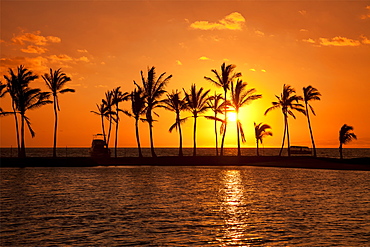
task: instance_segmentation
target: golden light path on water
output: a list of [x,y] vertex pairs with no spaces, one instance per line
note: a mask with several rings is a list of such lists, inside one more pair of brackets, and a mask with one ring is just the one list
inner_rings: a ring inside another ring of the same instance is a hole
[[225,170],[223,173],[223,180],[222,180],[224,187],[220,191],[221,207],[221,211],[224,215],[225,229],[223,229],[223,237],[217,240],[226,245],[249,246],[245,245],[256,236],[247,235],[248,229],[247,219],[249,212],[247,198],[245,198],[246,192],[246,188],[244,187],[240,170]]

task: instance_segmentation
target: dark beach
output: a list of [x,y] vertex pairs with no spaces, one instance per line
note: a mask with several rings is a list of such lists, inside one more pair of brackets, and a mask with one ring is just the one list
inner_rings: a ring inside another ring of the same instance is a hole
[[163,156],[154,158],[150,157],[145,157],[141,158],[135,157],[106,158],[102,159],[95,159],[87,157],[77,157],[55,158],[42,157],[16,158],[2,157],[0,161],[2,167],[85,167],[108,166],[251,166],[270,167],[293,168],[322,169],[347,170],[359,170],[370,171],[370,158],[355,158],[342,160],[334,158],[319,158],[303,156],[284,157],[274,156],[222,156],[196,156],[198,157],[188,156],[179,157],[175,156]]

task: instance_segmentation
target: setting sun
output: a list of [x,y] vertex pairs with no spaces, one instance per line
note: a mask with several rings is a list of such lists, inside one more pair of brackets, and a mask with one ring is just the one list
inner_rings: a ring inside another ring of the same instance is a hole
[[227,112],[227,120],[230,122],[236,122],[237,120],[237,115],[235,111],[229,111],[231,112]]

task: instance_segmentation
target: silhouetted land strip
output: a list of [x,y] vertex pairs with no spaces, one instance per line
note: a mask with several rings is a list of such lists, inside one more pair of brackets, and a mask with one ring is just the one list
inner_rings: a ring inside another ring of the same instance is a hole
[[361,170],[370,171],[370,157],[363,158],[343,159],[343,160],[332,158],[319,158],[303,156],[286,157],[272,156],[243,156],[239,157],[235,156],[199,156],[195,157],[191,156],[185,156],[181,157],[173,156],[165,156],[161,157],[145,157],[141,158],[135,157],[128,157],[101,159],[94,159],[87,157],[77,157],[55,158],[42,157],[14,158],[0,158],[1,167],[83,167],[106,166],[249,166],[272,167],[300,168],[317,169],[354,170]]

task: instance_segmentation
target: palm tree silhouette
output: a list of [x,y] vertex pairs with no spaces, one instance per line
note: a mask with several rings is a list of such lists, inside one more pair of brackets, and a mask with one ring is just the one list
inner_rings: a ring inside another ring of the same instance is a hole
[[273,106],[267,109],[264,114],[265,115],[272,110],[277,109],[281,107],[284,118],[284,131],[282,145],[279,154],[280,157],[284,146],[285,137],[287,134],[288,146],[288,156],[290,156],[290,141],[289,132],[288,119],[288,115],[291,115],[294,119],[296,118],[293,112],[293,110],[300,112],[305,115],[306,113],[303,107],[305,107],[303,105],[298,103],[298,102],[302,100],[302,97],[294,94],[296,90],[289,85],[285,85],[284,83],[283,87],[283,91],[281,95],[279,96],[275,95],[275,97],[279,100],[276,102],[272,102]]
[[344,124],[341,128],[339,132],[339,137],[340,145],[339,147],[340,159],[343,159],[343,155],[342,148],[343,144],[345,144],[349,143],[353,139],[357,139],[357,136],[352,132],[354,128],[351,126],[347,126],[349,125]]
[[140,120],[144,122],[147,120],[140,117],[144,116],[146,112],[146,97],[144,94],[143,90],[140,86],[136,84],[137,88],[134,89],[131,93],[129,98],[131,102],[131,109],[132,113],[126,110],[122,110],[127,116],[132,117],[135,119],[135,123],[136,141],[137,141],[139,157],[143,157],[141,149],[139,132],[138,121]]
[[[9,68],[10,77],[4,76],[7,81],[8,92],[10,93],[12,100],[12,105],[15,118],[17,119],[16,113],[19,113],[21,117],[20,138],[20,142],[19,157],[23,158],[26,157],[25,146],[25,129],[24,125],[26,123],[32,137],[34,137],[35,133],[31,127],[31,123],[29,118],[26,115],[27,110],[30,110],[38,108],[46,104],[52,103],[53,102],[47,99],[51,96],[49,92],[43,92],[38,88],[33,89],[29,87],[29,83],[33,81],[39,77],[33,74],[33,72],[27,69],[21,64],[17,69],[17,75]],[[16,120],[16,128],[18,134],[18,121]],[[17,137],[18,141],[19,134]]]
[[234,87],[234,82],[231,82],[231,97],[230,104],[235,110],[237,117],[236,121],[237,127],[237,138],[238,152],[238,156],[241,156],[240,141],[240,135],[242,139],[242,143],[243,142],[247,141],[245,139],[244,133],[241,122],[240,123],[239,116],[239,112],[240,108],[252,102],[253,101],[258,99],[262,97],[262,95],[260,94],[254,94],[257,90],[254,88],[247,90],[246,89],[247,83],[243,82],[242,80],[238,79]]
[[123,111],[120,109],[119,108],[119,103],[123,102],[128,100],[130,95],[126,92],[122,92],[120,89],[120,87],[118,87],[112,90],[112,102],[115,107],[116,113],[115,111],[115,116],[116,118],[114,119],[116,124],[115,137],[115,158],[117,158],[117,154],[118,136],[119,122],[120,120],[119,115],[119,111]]
[[58,96],[58,94],[62,94],[68,92],[75,92],[74,88],[73,90],[68,88],[64,89],[63,88],[67,82],[72,80],[66,74],[61,71],[61,67],[60,69],[53,71],[51,68],[49,74],[45,73],[42,77],[53,96],[54,116],[54,131],[53,152],[53,156],[55,159],[56,155],[57,136],[58,118],[58,111],[60,111]]
[[149,125],[151,151],[152,157],[156,157],[153,140],[153,122],[155,121],[153,118],[152,113],[158,116],[160,116],[152,110],[156,109],[154,108],[162,107],[162,100],[160,100],[161,96],[166,92],[164,88],[169,81],[171,79],[172,75],[165,77],[166,72],[162,73],[157,79],[155,71],[155,67],[154,66],[148,70],[146,79],[142,70],[141,72],[141,76],[144,93],[146,97],[146,119]]
[[188,118],[181,118],[180,116],[180,112],[186,110],[188,106],[187,105],[184,97],[182,100],[180,97],[181,92],[176,91],[171,93],[172,94],[167,94],[167,99],[163,101],[164,105],[164,108],[170,111],[175,112],[176,116],[175,123],[169,128],[169,132],[173,132],[172,131],[175,127],[177,131],[178,129],[179,135],[179,156],[183,156],[182,143],[182,135],[181,124],[185,122]]
[[113,91],[107,91],[105,94],[105,99],[102,99],[102,103],[104,104],[107,109],[108,114],[107,114],[106,118],[107,117],[109,124],[108,132],[106,142],[108,148],[109,146],[110,138],[111,134],[112,124],[114,120],[114,117],[116,117],[116,113],[113,109],[114,102],[113,101]]
[[[241,76],[241,72],[232,74],[236,66],[236,65],[231,64],[226,66],[224,62],[221,66],[221,73],[214,69],[210,70],[215,74],[216,78],[217,79],[213,79],[205,76],[204,78],[219,87],[222,87],[224,91],[224,100],[227,101],[227,91],[229,90],[231,81],[232,81],[236,78]],[[223,149],[227,126],[227,106],[225,103],[224,108],[224,118],[223,133],[222,137],[220,155],[223,156]]]
[[109,110],[109,109],[103,101],[100,105],[98,104],[96,104],[98,110],[96,111],[89,111],[101,117],[102,133],[103,131],[104,142],[107,143],[106,135],[105,130],[104,118],[109,119],[109,117],[113,112]]
[[192,84],[189,95],[183,88],[183,90],[185,94],[185,98],[188,106],[188,110],[193,114],[194,121],[193,136],[193,156],[196,156],[196,135],[197,119],[199,116],[199,114],[203,113],[209,108],[207,104],[208,99],[207,96],[210,90],[203,92],[203,87],[201,87],[197,92],[196,85]]
[[210,109],[214,112],[214,116],[205,116],[205,118],[212,120],[214,120],[215,142],[216,156],[218,156],[218,137],[217,122],[221,122],[223,126],[225,121],[217,117],[218,114],[222,114],[223,112],[224,107],[224,103],[222,95],[215,92],[214,96],[210,96],[208,99],[207,104],[209,109]]
[[255,134],[256,142],[256,146],[257,156],[259,156],[259,141],[262,145],[263,141],[263,138],[266,136],[271,136],[273,135],[271,131],[266,131],[267,129],[271,129],[270,125],[264,124],[263,123],[259,123],[257,126],[255,122],[254,121]]
[[303,87],[303,90],[304,94],[303,99],[305,103],[305,109],[308,122],[309,129],[314,153],[314,157],[316,157],[316,149],[313,134],[310,119],[309,113],[308,106],[310,107],[312,113],[316,116],[315,112],[313,108],[309,103],[309,101],[316,100],[320,100],[321,93],[315,88],[310,85],[307,87]]
[[[7,92],[6,88],[6,84],[3,84],[0,80],[0,98],[4,97],[4,96]],[[3,112],[2,108],[0,106],[0,114],[4,113]]]

